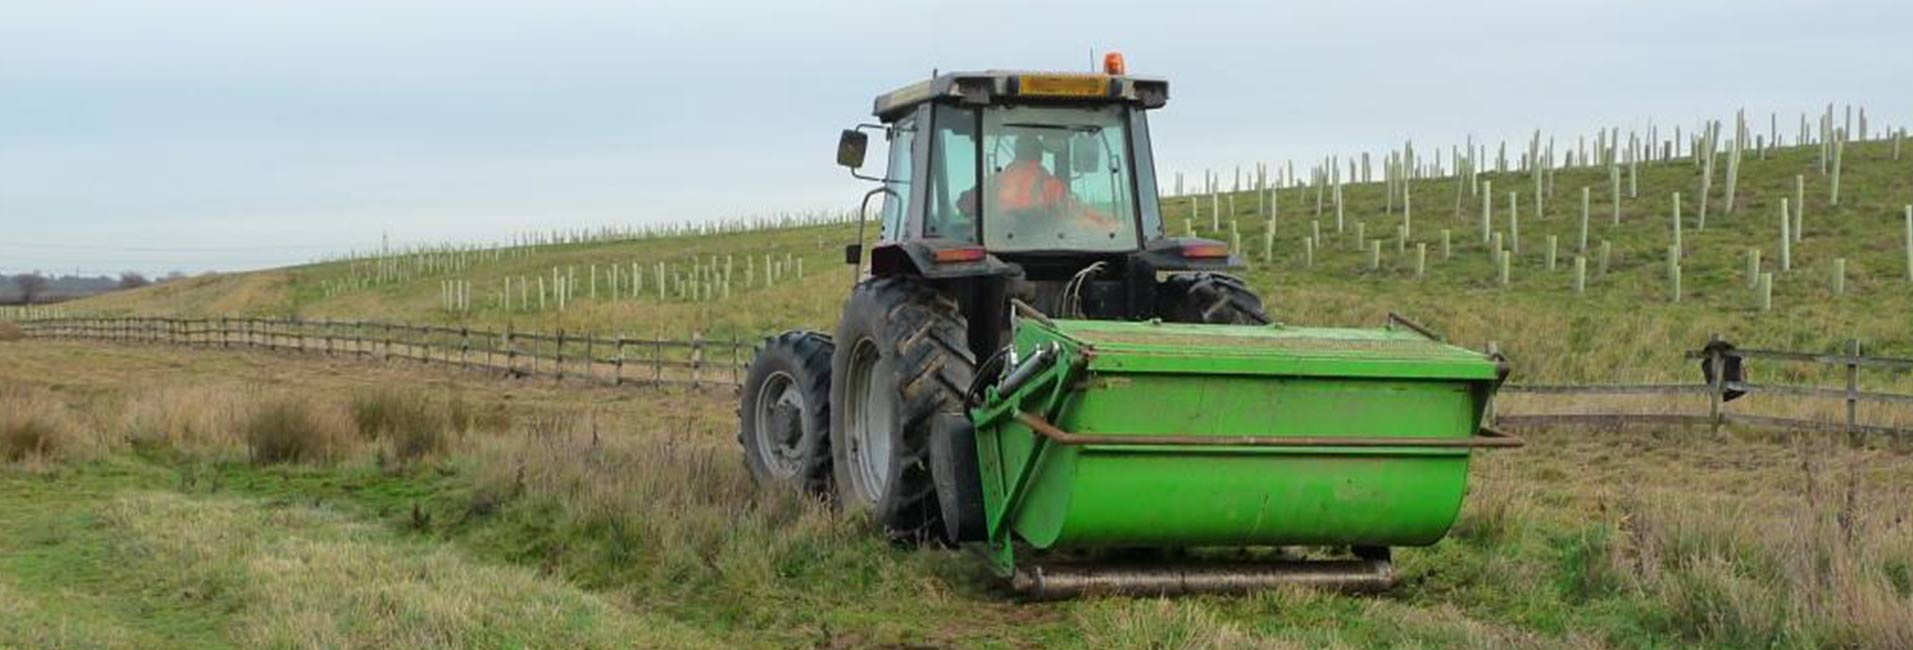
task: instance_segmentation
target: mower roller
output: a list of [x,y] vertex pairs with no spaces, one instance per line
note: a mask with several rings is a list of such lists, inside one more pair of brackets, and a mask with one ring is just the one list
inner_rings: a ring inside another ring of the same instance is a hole
[[[1245,282],[1225,272],[1241,264],[1220,241],[1168,237],[1160,217],[1145,113],[1167,102],[1167,81],[1126,75],[1116,55],[1102,73],[951,72],[879,97],[874,112],[883,123],[844,131],[837,156],[856,176],[881,183],[864,198],[883,197],[881,231],[865,275],[862,233],[845,251],[856,282],[833,335],[795,330],[768,339],[753,362],[740,397],[740,438],[753,476],[869,511],[893,541],[954,543],[974,549],[1005,582],[1029,597],[1053,598],[1092,593],[1162,594],[1251,590],[1284,583],[1373,591],[1393,584],[1390,548],[1433,545],[1452,527],[1464,497],[1469,461],[1475,449],[1520,446],[1518,438],[1484,427],[1483,416],[1507,369],[1501,358],[1442,343],[1428,330],[1396,316],[1374,330],[1294,327],[1274,323]],[[880,129],[890,142],[890,165],[882,178],[858,174],[868,141],[863,128]]]

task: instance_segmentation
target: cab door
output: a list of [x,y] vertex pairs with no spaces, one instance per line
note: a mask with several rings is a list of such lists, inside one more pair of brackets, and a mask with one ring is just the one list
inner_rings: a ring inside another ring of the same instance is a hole
[[926,106],[911,114],[892,123],[886,132],[889,148],[887,169],[884,176],[886,189],[881,216],[880,242],[894,242],[909,238],[908,225],[920,221],[921,202],[913,189],[919,185],[913,175],[920,168],[924,155],[925,139],[919,137],[919,124],[927,121]]

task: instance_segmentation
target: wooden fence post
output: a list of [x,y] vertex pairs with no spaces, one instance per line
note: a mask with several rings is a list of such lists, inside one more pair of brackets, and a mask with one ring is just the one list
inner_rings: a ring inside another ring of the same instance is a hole
[[700,388],[700,372],[704,349],[703,338],[700,332],[694,331],[692,335],[691,345],[692,349],[691,360],[691,380],[693,389]]
[[614,357],[614,371],[613,386],[623,386],[623,370],[625,358],[625,335],[621,330],[616,336],[614,343],[616,349]]
[[557,383],[561,383],[564,379],[565,368],[564,357],[565,333],[564,329],[559,329],[556,334],[555,345],[555,375]]
[[469,354],[471,345],[470,328],[468,324],[462,326],[460,331],[461,337],[461,345],[459,355],[459,364],[462,369],[469,369]]
[[1723,409],[1724,403],[1724,359],[1719,344],[1721,340],[1720,334],[1711,334],[1706,349],[1709,371],[1709,418],[1713,432],[1718,434],[1722,426],[1724,417]]
[[504,343],[506,350],[507,363],[505,371],[508,377],[514,376],[516,372],[516,350],[511,323],[507,323],[504,335]]
[[1859,357],[1862,351],[1859,339],[1849,339],[1847,347],[1847,358],[1845,362],[1846,379],[1845,402],[1846,409],[1845,428],[1850,444],[1858,444],[1857,433],[1858,418],[1857,407],[1859,399],[1858,381]]

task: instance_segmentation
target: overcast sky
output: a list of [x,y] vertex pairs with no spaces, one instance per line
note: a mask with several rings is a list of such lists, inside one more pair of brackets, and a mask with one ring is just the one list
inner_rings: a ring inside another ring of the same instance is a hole
[[866,118],[873,95],[944,68],[1087,68],[1091,49],[1125,51],[1132,72],[1170,77],[1173,100],[1152,118],[1165,185],[1173,172],[1380,149],[1406,138],[1442,150],[1471,134],[1490,142],[1540,129],[1569,138],[1602,126],[1685,123],[1746,107],[1758,116],[1777,109],[1789,137],[1799,113],[1830,101],[1865,105],[1878,123],[1905,124],[1913,105],[1913,2],[1628,1],[1384,2],[795,2],[179,1],[0,0],[0,272],[247,269],[304,261],[330,251],[401,242],[499,239],[527,229],[658,222],[853,206],[861,186],[831,163],[836,131]]

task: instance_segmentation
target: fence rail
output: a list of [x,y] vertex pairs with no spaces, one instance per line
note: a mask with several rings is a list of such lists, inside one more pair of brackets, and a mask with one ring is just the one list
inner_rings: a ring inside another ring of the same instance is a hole
[[[752,345],[735,339],[712,340],[694,331],[687,340],[554,332],[500,331],[398,322],[240,318],[179,319],[156,317],[95,318],[61,317],[20,321],[23,332],[29,336],[178,344],[204,347],[285,350],[340,356],[440,363],[522,377],[546,376],[618,386],[639,385],[740,386]],[[1510,384],[1501,388],[1502,395],[1575,396],[1706,396],[1709,409],[1704,413],[1638,413],[1620,412],[1494,413],[1497,425],[1517,428],[1569,424],[1608,426],[1639,424],[1718,427],[1728,425],[1789,428],[1913,438],[1913,429],[1860,421],[1859,404],[1913,405],[1913,395],[1861,390],[1859,370],[1913,371],[1913,359],[1862,356],[1857,341],[1849,344],[1847,353],[1831,354],[1737,349],[1714,338],[1704,349],[1684,354],[1711,369],[1702,383],[1569,384]],[[1838,421],[1791,418],[1734,411],[1735,397],[1754,398],[1760,396],[1836,400],[1845,403],[1845,417]],[[1752,359],[1787,364],[1808,364],[1844,369],[1844,387],[1829,387],[1748,381],[1747,363]]]
[[[1625,395],[1655,395],[1664,396],[1705,395],[1709,401],[1707,413],[1644,413],[1598,412],[1496,414],[1496,423],[1510,427],[1574,424],[1604,425],[1657,424],[1718,427],[1736,425],[1841,432],[1851,435],[1882,435],[1913,438],[1913,429],[1860,421],[1860,404],[1913,405],[1913,395],[1862,390],[1859,384],[1861,370],[1913,371],[1913,359],[1861,355],[1860,342],[1849,340],[1846,353],[1818,353],[1736,348],[1715,335],[1702,350],[1684,352],[1685,359],[1703,361],[1703,383],[1567,385],[1505,385],[1501,394],[1606,396]],[[1736,400],[1764,395],[1843,401],[1846,410],[1840,422],[1731,412]],[[1808,386],[1784,383],[1764,383],[1749,381],[1749,362],[1756,360],[1844,369],[1843,387]]]
[[341,356],[440,363],[522,377],[546,376],[600,383],[613,386],[678,384],[693,386],[739,386],[752,344],[735,339],[713,340],[696,331],[686,340],[556,332],[524,332],[396,322],[243,318],[182,319],[158,317],[92,318],[70,317],[20,321],[22,332],[32,337],[161,343],[204,347],[282,350]]

